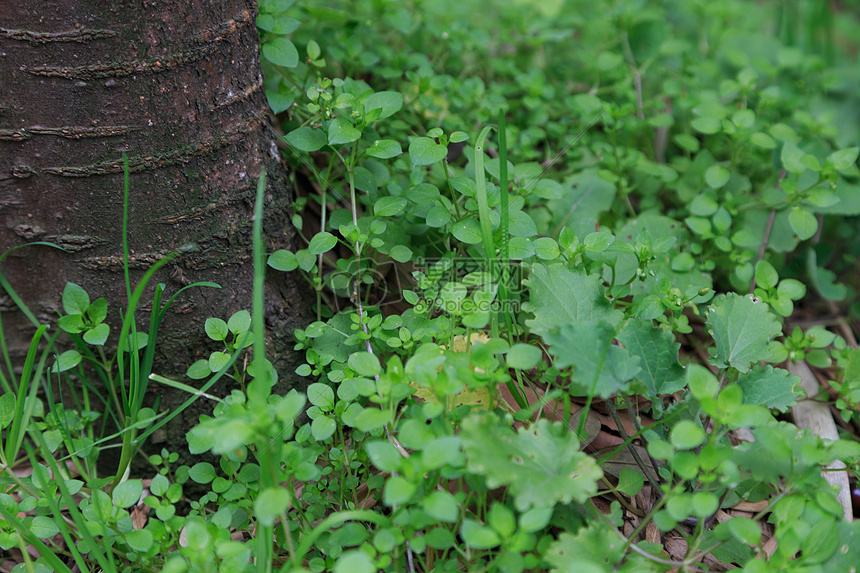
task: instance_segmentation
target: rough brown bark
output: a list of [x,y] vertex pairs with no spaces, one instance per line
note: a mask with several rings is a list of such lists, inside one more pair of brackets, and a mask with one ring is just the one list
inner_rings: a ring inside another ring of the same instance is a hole
[[[155,281],[167,284],[166,298],[189,282],[214,281],[224,288],[185,291],[162,328],[156,372],[181,379],[186,368],[204,353],[203,321],[212,315],[226,319],[237,309],[251,309],[251,233],[254,189],[263,166],[268,171],[265,230],[269,250],[293,246],[288,184],[266,116],[255,23],[256,3],[242,0],[175,1],[67,0],[59,2],[2,2],[0,12],[0,251],[31,241],[53,241],[74,253],[68,254],[45,247],[22,248],[4,262],[2,271],[40,321],[54,323],[65,281],[79,283],[94,298],[107,297],[113,342],[118,334],[119,313],[126,305],[122,271],[122,152],[128,153],[131,170],[129,241],[133,284],[155,262],[188,243],[195,246],[162,271]],[[292,279],[280,274],[267,278],[267,319],[270,353],[284,382],[293,379],[292,332],[309,310],[308,298]],[[4,330],[14,356],[21,357],[34,329],[0,290]],[[196,422],[197,410],[179,418],[159,439],[184,449],[184,432]],[[151,388],[162,395],[163,408],[188,397],[161,387]],[[138,310],[138,323],[145,331],[149,313]]]

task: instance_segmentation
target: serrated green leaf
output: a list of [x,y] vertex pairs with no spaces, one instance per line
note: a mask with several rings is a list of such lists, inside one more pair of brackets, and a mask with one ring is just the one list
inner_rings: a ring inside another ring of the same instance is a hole
[[675,343],[673,335],[669,332],[654,327],[650,320],[629,319],[618,335],[618,339],[631,355],[638,357],[641,370],[636,377],[647,389],[643,395],[653,399],[665,394],[670,394],[680,390],[686,385],[686,374],[678,361],[679,344]]
[[410,142],[409,151],[410,160],[414,166],[428,165],[443,160],[447,155],[447,147],[437,143],[432,139],[425,137],[417,137]]
[[799,378],[785,370],[768,365],[764,366],[756,365],[747,373],[741,375],[738,379],[738,383],[743,393],[743,404],[759,405],[785,412],[796,403],[798,395],[794,388],[799,384]]
[[577,321],[561,326],[557,332],[545,334],[544,339],[550,346],[550,353],[556,357],[555,365],[561,368],[573,366],[570,390],[580,395],[589,395],[593,393],[601,397],[606,398],[626,388],[628,382],[640,371],[639,357],[630,355],[626,349],[612,344],[616,334],[615,327],[605,322],[596,323]]
[[535,318],[525,322],[536,333],[540,334],[574,321],[607,322],[614,326],[618,326],[623,318],[623,313],[614,309],[604,295],[599,275],[588,275],[580,269],[572,271],[561,265],[546,266],[536,263],[529,277],[525,282],[529,285],[530,301],[522,305],[525,310],[534,314]]
[[551,424],[545,419],[541,419],[529,428],[522,428],[515,434],[511,428],[501,424],[492,413],[472,414],[463,421],[460,435],[466,455],[468,469],[484,476],[490,488],[506,485],[514,496],[516,508],[521,511],[557,503],[584,502],[597,492],[597,481],[604,475],[593,458],[580,451],[575,433]]
[[767,304],[754,301],[750,295],[744,296],[734,293],[717,297],[706,313],[708,327],[716,343],[716,355],[711,358],[711,363],[720,368],[731,366],[742,372],[748,372],[752,363],[767,359],[769,341],[781,333],[781,327],[775,316],[769,312]]
[[319,255],[329,251],[337,244],[337,238],[332,234],[326,231],[321,231],[314,236],[309,243],[308,248],[308,252],[312,255]]
[[308,126],[304,126],[294,130],[287,134],[284,138],[287,143],[296,148],[303,151],[310,152],[316,151],[326,145],[327,141],[325,132],[319,129],[314,129]]
[[624,544],[618,543],[616,534],[609,530],[608,526],[600,522],[592,521],[589,526],[579,528],[575,536],[567,532],[562,532],[556,541],[549,545],[543,557],[552,566],[551,573],[609,573],[615,570],[612,565],[620,562],[625,556]]
[[329,124],[327,132],[329,145],[338,145],[352,142],[358,140],[361,136],[361,131],[354,126],[349,120],[343,117],[337,117]]
[[299,57],[298,52],[294,44],[289,40],[283,37],[277,37],[262,43],[262,52],[264,57],[273,64],[291,68],[296,67]]

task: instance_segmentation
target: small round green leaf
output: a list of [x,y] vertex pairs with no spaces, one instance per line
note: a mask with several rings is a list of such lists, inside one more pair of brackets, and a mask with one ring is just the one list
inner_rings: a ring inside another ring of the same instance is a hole
[[769,262],[762,260],[756,264],[755,273],[755,277],[757,285],[767,290],[774,288],[777,284],[779,277],[778,273],[774,267]]
[[290,68],[295,67],[298,63],[298,52],[294,44],[289,40],[283,37],[278,37],[262,43],[262,52],[264,57],[273,64]]
[[377,140],[365,151],[368,156],[384,159],[395,157],[403,153],[399,143],[393,140]]
[[407,205],[407,201],[405,198],[396,196],[379,198],[374,205],[374,215],[381,217],[390,217],[399,215],[404,211]]
[[329,251],[337,244],[337,237],[326,231],[321,231],[312,238],[308,246],[308,252],[313,255],[319,255]]
[[677,449],[690,449],[702,444],[706,440],[706,435],[703,429],[694,422],[690,420],[682,420],[673,427],[669,435],[670,441]]
[[29,528],[31,533],[42,539],[49,538],[57,534],[59,530],[55,522],[51,518],[44,516],[37,516],[32,521]]
[[401,505],[409,501],[417,491],[416,485],[399,476],[392,476],[386,481],[383,491],[383,502],[389,506]]
[[367,352],[358,352],[349,356],[348,362],[350,367],[362,376],[372,377],[382,373],[382,370],[378,358],[374,355]]
[[697,117],[691,121],[691,125],[695,130],[705,134],[715,134],[722,130],[722,124],[720,120],[714,117]]
[[461,536],[467,545],[475,549],[490,549],[498,546],[501,542],[499,535],[492,529],[473,520],[465,519],[461,528]]
[[240,310],[233,314],[230,318],[227,323],[228,330],[235,335],[236,334],[247,332],[250,328],[252,319],[249,311],[245,310]]
[[425,511],[433,518],[443,522],[454,523],[458,520],[460,511],[458,504],[453,495],[446,491],[436,490],[425,497],[422,503]]
[[723,187],[727,183],[730,178],[730,172],[724,167],[717,165],[713,165],[706,170],[705,175],[705,179],[708,185],[715,189]]
[[307,390],[307,395],[308,399],[313,405],[318,407],[325,411],[331,410],[334,406],[335,401],[334,392],[332,388],[326,384],[322,383],[314,383],[309,386]]
[[[381,471],[392,473],[400,470],[402,466],[403,458],[396,448],[387,442],[382,440],[374,440],[366,443],[364,447],[372,464]],[[437,494],[442,492],[433,492]]]
[[618,485],[618,490],[629,496],[634,496],[641,490],[644,485],[644,476],[639,472],[629,468],[621,469]]
[[138,529],[130,532],[125,535],[125,540],[129,547],[135,551],[141,553],[148,552],[153,543],[153,535],[148,529]]
[[209,369],[213,372],[218,372],[226,366],[230,359],[230,355],[223,352],[214,352],[210,354],[208,363]]
[[69,350],[64,352],[58,357],[56,362],[52,368],[52,372],[64,372],[77,366],[82,361],[82,356],[75,350]]
[[776,148],[777,144],[774,139],[770,136],[762,132],[753,133],[750,137],[750,141],[755,145],[764,149],[768,149],[768,150]]
[[254,505],[254,512],[257,518],[263,525],[270,526],[273,524],[275,518],[282,512],[287,510],[290,505],[290,497],[285,489],[279,487],[264,489],[256,499]]
[[410,142],[409,151],[409,156],[414,166],[428,165],[440,161],[447,156],[447,147],[437,143],[432,139],[425,137],[417,137]]
[[815,215],[806,210],[799,207],[794,207],[789,214],[789,222],[792,228],[801,240],[806,240],[812,237],[816,232],[818,228],[818,222]]
[[82,287],[74,283],[66,283],[62,296],[62,302],[64,310],[67,314],[78,314],[83,315],[87,310],[90,304],[89,297]]
[[333,568],[333,573],[373,573],[377,570],[371,558],[364,551],[358,550],[350,550],[344,552],[337,560]]
[[379,109],[380,113],[377,119],[389,117],[401,109],[403,104],[403,96],[401,93],[392,91],[383,91],[372,94],[368,97],[365,103],[365,113],[375,109]]
[[521,370],[526,370],[534,367],[539,363],[543,355],[542,351],[538,348],[529,344],[519,343],[511,347],[506,356],[506,362],[509,367]]
[[88,344],[96,346],[100,346],[104,345],[108,337],[110,328],[108,324],[101,323],[83,333],[83,340]]
[[753,545],[758,544],[761,538],[761,529],[758,522],[748,518],[740,517],[734,517],[723,524],[731,535],[731,536],[740,541],[749,545]]
[[391,258],[401,263],[405,263],[411,260],[412,256],[412,251],[407,247],[403,245],[395,245],[388,253]]
[[129,507],[139,502],[142,492],[142,482],[138,479],[133,479],[121,483],[112,490],[111,495],[114,504],[119,508],[124,508]]
[[202,484],[211,483],[217,476],[213,465],[207,462],[200,462],[191,467],[189,471],[189,477],[197,483]]
[[841,171],[850,168],[855,164],[860,153],[860,148],[856,147],[851,147],[837,151],[831,154],[827,159],[833,164],[834,168]]
[[314,129],[308,126],[304,126],[294,130],[284,136],[284,140],[290,145],[302,151],[310,152],[319,150],[327,143],[326,135],[321,129]]
[[311,432],[315,440],[322,442],[330,438],[334,433],[337,427],[336,421],[329,416],[319,415],[311,422]]
[[205,322],[204,329],[209,338],[215,341],[221,341],[225,340],[229,333],[227,323],[221,319],[217,318],[208,318]]
[[328,132],[328,143],[331,145],[338,145],[352,142],[358,140],[361,136],[361,131],[354,127],[352,123],[347,119],[343,117],[337,117],[329,123]]
[[190,378],[195,380],[202,379],[210,375],[212,372],[209,366],[209,360],[201,359],[193,363],[187,370],[186,375]]
[[557,243],[555,239],[548,237],[541,237],[534,240],[533,244],[536,255],[541,259],[546,260],[554,260],[560,256],[560,251]]
[[467,218],[453,224],[450,229],[451,234],[460,241],[467,244],[476,244],[482,242],[482,237],[480,225],[476,219],[471,218]]
[[542,530],[549,522],[553,513],[553,507],[548,508],[534,507],[521,515],[519,519],[519,526],[522,531],[529,533],[533,533]]

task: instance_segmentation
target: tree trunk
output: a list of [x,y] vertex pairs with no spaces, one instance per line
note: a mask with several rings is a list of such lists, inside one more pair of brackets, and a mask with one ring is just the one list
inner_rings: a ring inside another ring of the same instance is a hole
[[[209,316],[227,319],[235,310],[251,308],[253,204],[257,181],[264,166],[268,174],[264,228],[268,250],[293,247],[288,183],[267,119],[255,25],[256,3],[251,0],[211,0],[206,2],[66,0],[61,2],[3,2],[0,12],[0,251],[33,241],[51,241],[73,253],[40,246],[15,250],[0,269],[41,322],[55,324],[65,282],[79,283],[94,298],[107,297],[113,344],[127,297],[122,272],[123,153],[127,153],[131,170],[128,234],[133,287],[152,264],[185,245],[194,246],[159,272],[141,303],[146,305],[156,282],[166,283],[165,299],[187,283],[215,281],[222,289],[196,288],[182,292],[161,328],[155,372],[186,381],[183,373],[194,360],[207,355],[203,323]],[[266,279],[269,354],[283,382],[293,380],[292,331],[310,311],[309,300],[292,278],[279,273]],[[35,329],[0,289],[0,312],[8,345],[18,365]],[[184,450],[184,433],[196,422],[200,409],[193,409],[153,438]],[[162,394],[162,409],[175,406],[189,396],[158,385],[150,390]],[[146,310],[138,310],[138,326],[146,331],[149,318]]]

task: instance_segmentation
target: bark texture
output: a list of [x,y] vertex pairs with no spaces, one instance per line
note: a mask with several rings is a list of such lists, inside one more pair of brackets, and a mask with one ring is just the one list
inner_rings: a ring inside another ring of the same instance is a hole
[[[0,3],[0,251],[31,241],[52,241],[73,252],[69,254],[45,247],[22,248],[4,261],[2,271],[42,323],[55,323],[65,282],[79,283],[94,298],[107,297],[113,341],[118,334],[119,314],[126,304],[122,273],[122,152],[128,153],[130,165],[129,258],[134,284],[153,263],[184,245],[194,246],[158,274],[155,281],[167,284],[165,299],[185,284],[198,281],[216,281],[223,289],[191,289],[181,295],[162,328],[155,372],[182,379],[186,368],[205,353],[203,322],[212,315],[226,320],[236,309],[250,309],[252,276],[251,241],[253,199],[259,174],[265,165],[269,179],[264,227],[269,250],[293,247],[288,184],[266,116],[255,23],[256,2],[241,0],[68,0]],[[279,273],[267,279],[267,320],[270,354],[283,382],[293,382],[292,331],[310,311],[309,299],[293,278]],[[19,365],[34,329],[0,290],[0,310],[5,334]],[[154,438],[184,448],[184,432],[196,422],[200,408],[176,419],[166,433]],[[162,410],[188,397],[153,385],[150,390],[162,395]],[[138,325],[145,331],[149,318],[147,310],[137,311]]]

